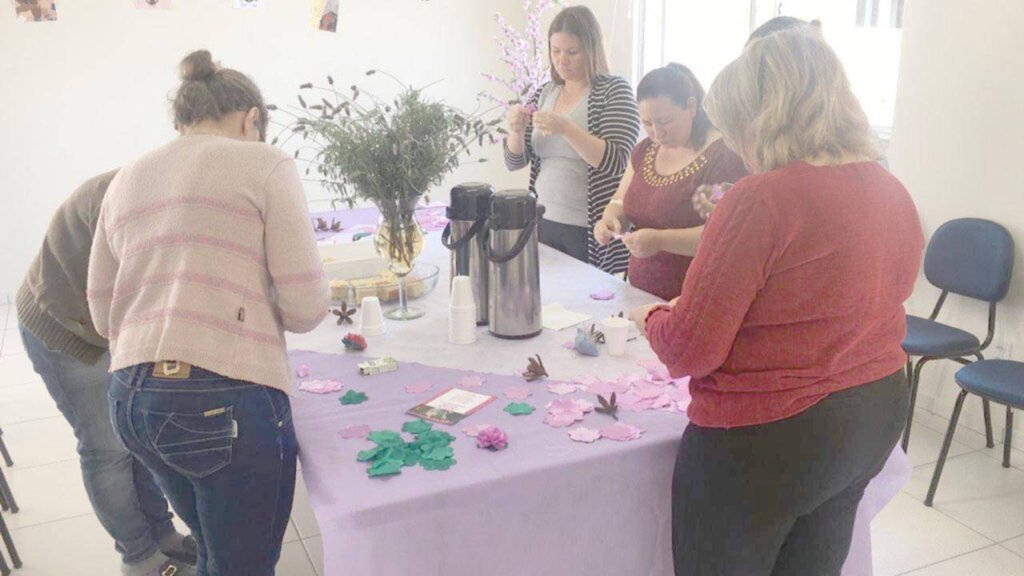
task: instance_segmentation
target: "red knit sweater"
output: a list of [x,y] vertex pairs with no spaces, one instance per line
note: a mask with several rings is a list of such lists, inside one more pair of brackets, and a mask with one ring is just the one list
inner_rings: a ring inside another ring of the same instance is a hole
[[925,244],[915,206],[902,184],[877,163],[867,162],[820,168],[798,161],[780,169],[742,179],[727,193],[706,225],[697,255],[684,281],[681,297],[673,308],[654,309],[647,319],[647,336],[656,353],[675,377],[690,375],[693,400],[688,412],[692,422],[703,427],[728,428],[766,423],[794,416],[836,391],[868,383],[896,372],[907,362],[901,346],[906,330],[903,303],[911,294]]

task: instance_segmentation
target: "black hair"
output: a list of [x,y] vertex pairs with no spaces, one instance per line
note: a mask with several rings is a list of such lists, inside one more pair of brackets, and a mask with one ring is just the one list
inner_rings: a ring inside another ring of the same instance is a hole
[[705,92],[699,81],[691,70],[682,64],[670,63],[668,65],[652,70],[645,75],[637,87],[637,102],[654,98],[667,97],[677,106],[681,108],[687,108],[689,99],[693,98],[696,103],[697,113],[693,120],[690,136],[690,143],[695,147],[701,147],[705,144],[708,133],[712,127],[711,123],[703,107]]

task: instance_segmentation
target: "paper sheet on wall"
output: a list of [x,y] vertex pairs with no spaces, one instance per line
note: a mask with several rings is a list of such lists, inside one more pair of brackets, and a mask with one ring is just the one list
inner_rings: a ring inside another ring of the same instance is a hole
[[27,1],[11,0],[17,20],[24,23],[33,22],[57,21],[57,12],[56,3],[49,0],[31,0]]
[[339,0],[312,0],[312,24],[315,29],[332,33],[337,31],[339,7]]

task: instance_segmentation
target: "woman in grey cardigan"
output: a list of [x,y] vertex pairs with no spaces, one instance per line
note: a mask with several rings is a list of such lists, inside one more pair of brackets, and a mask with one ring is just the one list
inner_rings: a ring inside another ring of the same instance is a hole
[[540,226],[540,242],[613,274],[624,272],[628,264],[628,252],[620,242],[604,247],[598,246],[590,232],[614,195],[639,134],[639,117],[634,93],[628,81],[609,74],[599,25],[592,12],[583,5],[563,9],[552,22],[548,36],[552,81],[545,84],[525,106],[516,106],[509,113],[509,135],[505,142],[505,162],[510,171],[531,166],[530,187],[547,209]]

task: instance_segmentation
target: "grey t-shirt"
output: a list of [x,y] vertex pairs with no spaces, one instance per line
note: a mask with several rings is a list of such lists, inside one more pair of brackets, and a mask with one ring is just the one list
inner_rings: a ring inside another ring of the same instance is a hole
[[[535,185],[539,200],[546,207],[545,218],[558,223],[584,227],[588,226],[588,189],[587,184],[588,166],[562,135],[541,135],[538,130],[533,130],[532,143],[535,154],[540,158],[541,167]],[[586,93],[566,118],[586,130],[588,125],[588,96]],[[539,110],[552,111],[562,88],[559,84],[550,83],[544,90],[539,99]]]

